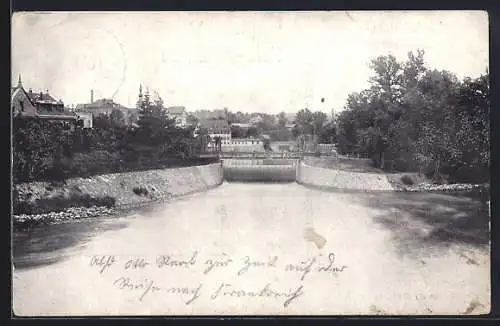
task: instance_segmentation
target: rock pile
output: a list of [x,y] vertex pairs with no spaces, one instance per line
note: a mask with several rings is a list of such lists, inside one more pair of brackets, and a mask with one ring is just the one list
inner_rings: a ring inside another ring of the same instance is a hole
[[397,191],[418,192],[429,192],[433,191],[442,192],[453,192],[483,191],[488,190],[489,186],[484,184],[438,184],[422,183],[424,184],[412,185],[414,186],[399,187],[396,189]]
[[118,212],[114,209],[106,207],[101,207],[93,206],[91,207],[72,207],[63,211],[29,215],[25,214],[17,215],[13,215],[13,222],[15,227],[29,227],[44,224],[53,224],[71,220],[76,220],[86,218],[109,216],[115,215]]

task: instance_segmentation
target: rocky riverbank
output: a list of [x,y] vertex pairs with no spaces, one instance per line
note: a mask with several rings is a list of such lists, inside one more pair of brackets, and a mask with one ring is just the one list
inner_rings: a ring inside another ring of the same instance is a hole
[[395,189],[396,191],[413,192],[473,192],[477,191],[479,192],[483,192],[489,191],[489,184],[439,184],[423,183],[418,185],[404,186],[398,185]]
[[57,183],[43,182],[36,182],[20,184],[14,187],[14,215],[13,219],[15,227],[28,227],[43,224],[57,223],[64,221],[95,217],[112,216],[120,209],[129,208],[210,189],[222,183],[223,179],[223,173],[221,163],[207,165],[170,169],[141,171],[103,175],[87,178],[76,178]]
[[117,215],[118,210],[113,208],[93,206],[94,207],[72,207],[61,211],[38,214],[27,214],[13,215],[13,227],[16,229],[23,229],[41,225],[62,223],[67,221],[76,220],[87,218],[93,218]]

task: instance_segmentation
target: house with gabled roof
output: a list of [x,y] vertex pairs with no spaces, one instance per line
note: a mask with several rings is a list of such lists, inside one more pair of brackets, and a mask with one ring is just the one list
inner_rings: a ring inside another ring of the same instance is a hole
[[11,108],[14,116],[20,115],[24,117],[37,117],[41,119],[72,121],[77,121],[78,117],[73,113],[65,109],[64,104],[61,100],[57,100],[48,93],[48,91],[44,92],[33,92],[31,88],[27,93],[22,84],[21,77],[20,75],[19,78],[18,83],[16,87],[11,88]]
[[11,104],[12,116],[15,117],[19,115],[32,117],[36,116],[36,110],[35,103],[31,99],[28,93],[23,89],[20,77],[19,78],[18,85],[15,87],[11,87]]

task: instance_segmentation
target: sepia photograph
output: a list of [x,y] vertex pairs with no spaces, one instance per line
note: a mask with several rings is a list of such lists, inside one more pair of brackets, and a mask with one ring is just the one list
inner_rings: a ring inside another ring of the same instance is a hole
[[45,12],[13,12],[11,19],[11,135],[12,315],[16,317],[165,316],[327,316],[431,316],[486,315],[491,310],[490,248],[490,131],[489,20],[487,11],[281,11]]

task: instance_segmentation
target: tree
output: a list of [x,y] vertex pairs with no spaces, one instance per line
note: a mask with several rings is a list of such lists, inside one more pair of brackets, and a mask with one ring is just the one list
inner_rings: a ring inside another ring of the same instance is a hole
[[332,144],[336,142],[337,142],[337,128],[334,122],[330,122],[325,126],[321,130],[319,134],[319,142],[322,143],[328,143]]
[[255,127],[251,126],[253,127],[249,127],[246,132],[246,137],[255,137],[255,138],[259,136],[259,130]]
[[312,121],[313,131],[315,135],[318,135],[322,133],[324,124],[328,121],[328,117],[324,112],[318,111],[313,113],[312,117]]
[[285,127],[286,124],[288,120],[287,121],[286,113],[282,111],[277,116],[278,121],[278,125],[281,127]]
[[247,137],[247,130],[241,127],[232,125],[230,128],[231,128],[231,137],[234,138],[243,138]]
[[197,117],[191,114],[189,114],[186,119],[187,124],[191,126],[195,126],[197,125],[199,121]]
[[14,183],[38,180],[42,178],[49,177],[49,172],[53,178],[63,177],[69,172],[66,159],[72,156],[73,140],[72,136],[73,132],[66,122],[40,120],[39,118],[29,119],[25,119],[17,116],[13,121],[13,178]]
[[113,124],[120,126],[121,125],[125,125],[125,117],[124,113],[121,110],[117,109],[113,109],[110,115],[110,118]]
[[349,95],[343,112],[337,117],[337,145],[342,153],[358,154],[373,158],[375,165],[387,169],[406,170],[418,170],[432,174],[435,179],[441,179],[447,175],[453,175],[454,180],[464,180],[467,175],[473,175],[476,180],[487,180],[489,160],[489,95],[488,74],[475,79],[467,78],[461,81],[452,73],[428,68],[425,64],[423,51],[419,50],[415,53],[409,52],[406,62],[399,62],[391,55],[375,58],[370,65],[375,74],[370,78],[370,88]]

